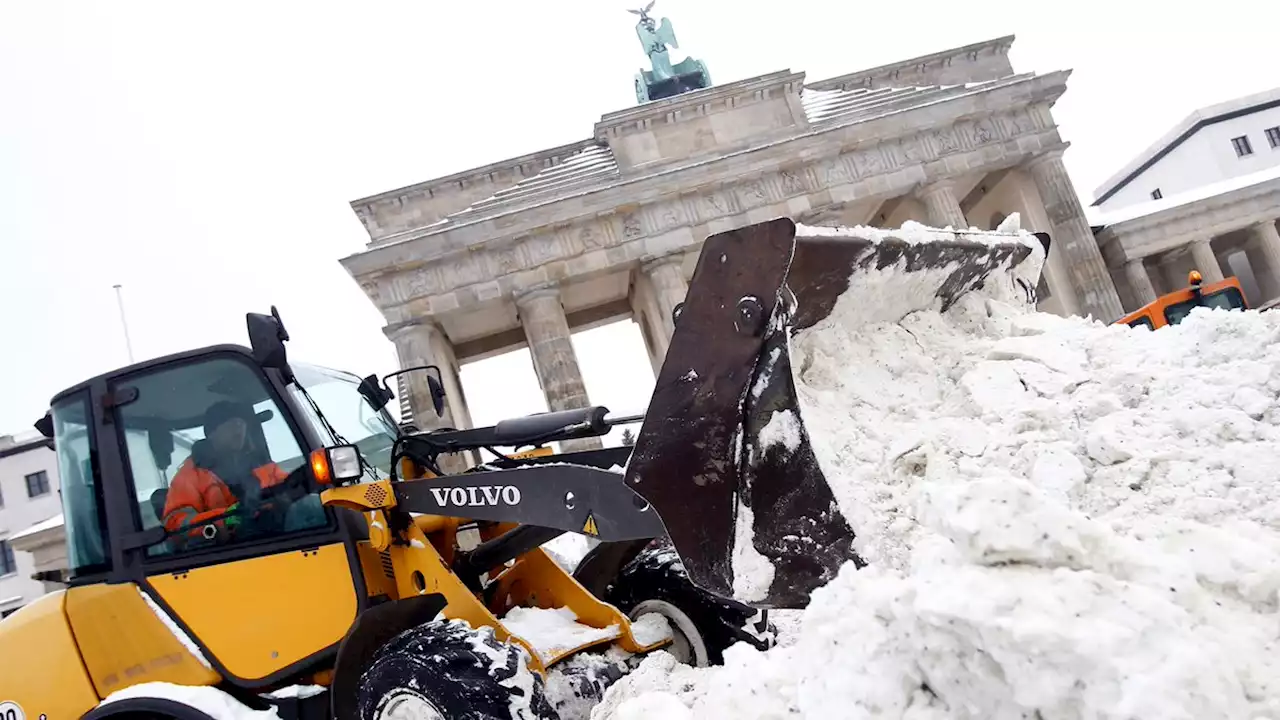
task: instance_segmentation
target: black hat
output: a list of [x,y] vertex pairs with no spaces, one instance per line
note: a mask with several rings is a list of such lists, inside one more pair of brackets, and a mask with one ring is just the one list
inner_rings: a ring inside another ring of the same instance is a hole
[[248,404],[231,401],[219,401],[213,405],[206,411],[204,421],[204,431],[206,438],[218,427],[232,418],[239,418],[248,423],[256,422],[256,415],[253,410]]

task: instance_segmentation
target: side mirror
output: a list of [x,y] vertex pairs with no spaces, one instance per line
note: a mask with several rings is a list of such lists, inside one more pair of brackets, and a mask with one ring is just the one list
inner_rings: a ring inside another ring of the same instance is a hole
[[358,388],[358,391],[373,408],[375,410],[382,410],[386,405],[394,396],[392,392],[385,386],[380,384],[376,375],[370,375],[362,379]]
[[446,394],[441,382],[434,376],[428,375],[427,381],[432,401],[433,407],[437,416],[442,418],[443,414]]
[[254,357],[261,366],[283,371],[289,375],[285,342],[289,340],[289,336],[275,306],[272,306],[270,315],[251,313],[246,314],[246,323],[251,346]]
[[47,411],[44,416],[34,423],[34,427],[47,439],[53,439],[54,435],[53,420],[52,421],[51,411]]
[[[427,382],[432,404],[438,418],[443,415],[445,404],[446,391],[443,387],[441,369],[433,365],[422,365],[403,369],[384,376],[383,381],[384,390],[387,385],[387,379],[419,370],[435,371],[434,375],[428,373]],[[390,391],[386,390],[389,399],[391,396]]]

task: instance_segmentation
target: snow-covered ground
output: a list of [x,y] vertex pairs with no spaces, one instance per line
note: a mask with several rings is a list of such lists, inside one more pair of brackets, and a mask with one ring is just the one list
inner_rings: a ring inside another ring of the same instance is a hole
[[1195,311],[1183,324],[1154,332],[1035,313],[1006,295],[998,299],[972,294],[946,314],[922,310],[891,323],[865,316],[876,296],[844,297],[826,323],[795,338],[792,348],[805,423],[844,513],[859,534],[855,547],[870,565],[858,572],[849,564],[784,631],[781,646],[763,653],[741,644],[729,650],[723,668],[678,667],[666,653],[655,654],[611,689],[592,720],[747,718],[985,718],[1280,718],[1280,312]]

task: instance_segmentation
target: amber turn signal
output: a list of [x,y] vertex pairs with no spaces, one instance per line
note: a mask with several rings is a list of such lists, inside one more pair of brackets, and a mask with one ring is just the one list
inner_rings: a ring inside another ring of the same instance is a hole
[[326,449],[320,449],[310,452],[310,464],[313,478],[316,483],[326,485],[332,483],[332,474],[328,458],[328,454]]

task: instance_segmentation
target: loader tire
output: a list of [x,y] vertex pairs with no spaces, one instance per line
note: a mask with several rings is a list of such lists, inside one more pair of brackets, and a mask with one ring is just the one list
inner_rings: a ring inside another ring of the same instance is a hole
[[[605,590],[601,599],[615,606],[633,620],[652,611],[665,616],[675,635],[673,642],[667,649],[681,662],[697,667],[722,664],[724,650],[738,642],[747,642],[762,650],[772,646],[771,639],[762,639],[745,630],[756,614],[753,608],[717,596],[696,586],[689,578],[676,552],[667,540],[660,539],[652,542],[621,569]],[[771,625],[764,636],[771,638],[774,634]]]
[[462,622],[437,619],[401,633],[378,650],[360,679],[357,692],[359,720],[559,720],[544,694],[542,677],[525,668],[525,651],[517,645],[500,643],[495,639],[491,628],[474,629]]

